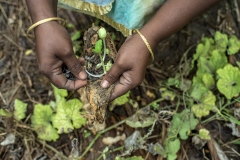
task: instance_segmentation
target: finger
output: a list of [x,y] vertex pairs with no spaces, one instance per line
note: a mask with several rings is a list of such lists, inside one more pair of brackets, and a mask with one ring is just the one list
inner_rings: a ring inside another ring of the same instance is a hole
[[101,85],[103,88],[107,88],[108,87],[112,84],[115,83],[118,79],[119,81],[119,78],[126,69],[125,69],[120,65],[116,63],[115,63],[107,73],[104,77],[101,83]]
[[54,85],[59,88],[70,90],[76,90],[86,85],[87,84],[87,80],[82,80],[78,79],[73,81],[74,80],[70,80],[65,77],[62,73],[58,74],[54,74],[54,72],[49,78],[50,80],[53,84]]
[[[134,85],[132,80],[130,78],[126,78],[130,76],[127,75],[129,75],[128,73],[124,73],[120,78],[119,82],[115,87],[110,99],[111,101],[123,95],[128,92],[128,91],[136,86],[137,85]],[[125,76],[126,74],[127,76]]]
[[79,57],[78,59],[81,65],[84,66],[85,64],[85,59],[83,57]]
[[85,80],[87,77],[86,72],[85,74],[84,67],[82,65],[83,59],[77,59],[74,53],[73,52],[66,55],[64,56],[66,57],[62,57],[63,62],[64,62],[72,74],[78,78],[78,79]]

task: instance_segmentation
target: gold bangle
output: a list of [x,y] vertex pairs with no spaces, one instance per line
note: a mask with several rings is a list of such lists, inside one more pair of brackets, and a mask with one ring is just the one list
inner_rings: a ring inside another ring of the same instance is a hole
[[150,45],[147,40],[141,33],[138,29],[135,29],[135,30],[140,36],[146,45],[150,53],[152,58],[152,63],[154,60],[154,55]]
[[66,21],[64,19],[57,17],[53,17],[51,18],[47,18],[39,21],[35,23],[29,27],[26,34],[27,34],[27,37],[33,39],[34,37],[34,35],[29,34],[30,31],[36,27],[46,22],[53,21],[57,20],[58,22],[59,20],[64,27],[66,26]]

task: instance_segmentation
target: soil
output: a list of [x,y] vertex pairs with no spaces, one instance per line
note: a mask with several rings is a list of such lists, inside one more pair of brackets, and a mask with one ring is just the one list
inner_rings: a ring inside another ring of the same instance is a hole
[[[16,138],[14,144],[3,146],[0,145],[0,159],[3,160],[26,160],[37,159],[41,160],[56,159],[63,159],[69,156],[72,152],[72,141],[75,137],[78,141],[77,149],[81,155],[93,140],[98,136],[98,138],[89,151],[82,159],[93,160],[97,159],[108,145],[102,142],[103,138],[116,137],[125,138],[121,135],[130,136],[137,130],[144,136],[149,132],[149,127],[136,129],[130,127],[123,123],[101,134],[95,133],[88,130],[87,126],[83,128],[75,130],[68,134],[61,134],[60,138],[55,142],[43,142],[39,140],[30,125],[30,117],[33,113],[33,105],[39,103],[46,104],[54,99],[53,91],[49,80],[39,72],[36,58],[35,41],[26,37],[26,31],[31,24],[31,20],[24,0],[0,0],[0,103],[0,108],[8,109],[13,112],[13,103],[16,98],[28,103],[27,116],[22,122],[17,122],[12,119],[0,117],[0,143],[4,140],[9,133],[14,133]],[[112,110],[107,109],[105,114],[98,114],[98,123],[105,119],[105,128],[113,126],[136,113],[139,108],[143,108],[153,101],[161,98],[161,94],[159,90],[159,82],[175,75],[182,66],[182,58],[185,52],[189,49],[186,60],[190,60],[195,51],[196,44],[200,41],[202,36],[213,36],[217,30],[229,35],[234,34],[240,39],[240,18],[239,11],[240,1],[236,0],[226,0],[213,7],[202,15],[196,18],[181,30],[159,44],[155,51],[155,62],[148,66],[144,82],[138,87],[132,89],[130,95],[131,103],[127,103],[121,106],[117,106]],[[84,31],[91,27],[94,22],[96,26],[103,26],[115,37],[114,41],[117,51],[125,39],[122,35],[110,26],[103,22],[92,17],[83,14],[61,9],[57,12],[61,18],[67,19],[69,23],[71,23],[76,27],[68,29],[70,35],[77,30],[82,31],[81,39],[84,39]],[[229,159],[239,159],[240,155],[240,146],[229,142],[238,139],[231,134],[231,129],[225,126],[223,122],[215,120],[210,122],[204,126],[210,131],[212,137],[219,145],[221,150],[227,155]],[[178,154],[179,160],[188,159],[192,160],[217,159],[215,151],[210,143],[199,150],[194,147],[190,139],[181,142],[181,148]],[[168,125],[164,123],[156,123],[150,137],[147,140],[148,144],[158,142],[162,144],[165,136]],[[143,149],[139,149],[131,153],[132,155],[141,156],[145,159],[150,160],[161,160],[163,157],[151,154]],[[119,154],[123,154],[122,150],[114,151],[119,147],[124,146],[124,141],[122,140],[108,147],[113,151],[106,156],[109,160],[113,159]],[[86,100],[81,91],[70,91],[68,99],[81,97],[82,102]],[[169,110],[176,108],[176,102],[163,101],[158,104],[162,109],[166,106],[172,106]],[[94,87],[87,90],[87,95],[92,96],[91,92],[99,91]],[[81,54],[85,54],[82,42],[80,50]],[[97,115],[99,107],[95,107],[93,115]],[[99,85],[99,81],[94,79],[90,82]],[[90,135],[86,138],[84,130],[87,130]],[[97,74],[102,72],[102,70],[96,71],[90,71]],[[235,62],[239,59],[239,55],[233,58]],[[111,91],[107,91],[106,98],[110,95]],[[106,103],[103,103],[104,108],[107,108]],[[93,106],[99,102],[94,102]]]

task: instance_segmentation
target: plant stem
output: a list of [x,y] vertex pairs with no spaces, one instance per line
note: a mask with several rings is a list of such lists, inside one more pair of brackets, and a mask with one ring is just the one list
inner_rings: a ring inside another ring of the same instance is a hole
[[[125,148],[126,147],[123,146],[116,148],[108,152],[110,152],[110,153],[121,150]],[[100,160],[103,156],[103,152],[98,158],[97,160]]]
[[102,61],[104,62],[105,61],[106,53],[106,42],[105,38],[103,39],[101,40],[103,40],[104,52]]
[[124,123],[125,123],[128,118],[127,118],[123,120],[105,129],[99,132],[98,133],[88,146],[80,157],[79,159],[83,158],[91,148],[98,138],[104,133],[114,128],[115,128],[120,125]]
[[96,75],[91,73],[88,71],[87,70],[85,66],[85,72],[86,70],[87,74],[93,77],[97,78],[101,77],[105,75],[105,73],[99,74],[101,75]]
[[103,59],[101,54],[99,54],[100,59],[103,69],[105,75],[106,71]]
[[155,103],[162,102],[160,101],[166,100],[164,98],[160,98],[150,103],[143,108],[147,107],[146,108],[151,106]]

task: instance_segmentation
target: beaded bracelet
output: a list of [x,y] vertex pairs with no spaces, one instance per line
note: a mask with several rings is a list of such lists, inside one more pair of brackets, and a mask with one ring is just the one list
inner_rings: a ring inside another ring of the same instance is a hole
[[64,19],[57,17],[53,17],[51,18],[47,18],[39,21],[35,23],[29,27],[26,34],[27,34],[27,37],[33,39],[34,37],[34,35],[29,34],[30,31],[36,27],[46,22],[52,21],[56,21],[56,20],[61,22],[61,23],[65,28],[66,24],[66,21]]
[[154,55],[150,45],[147,40],[138,29],[133,30],[136,31],[140,36],[146,45],[150,53],[152,58],[152,63],[154,60]]

